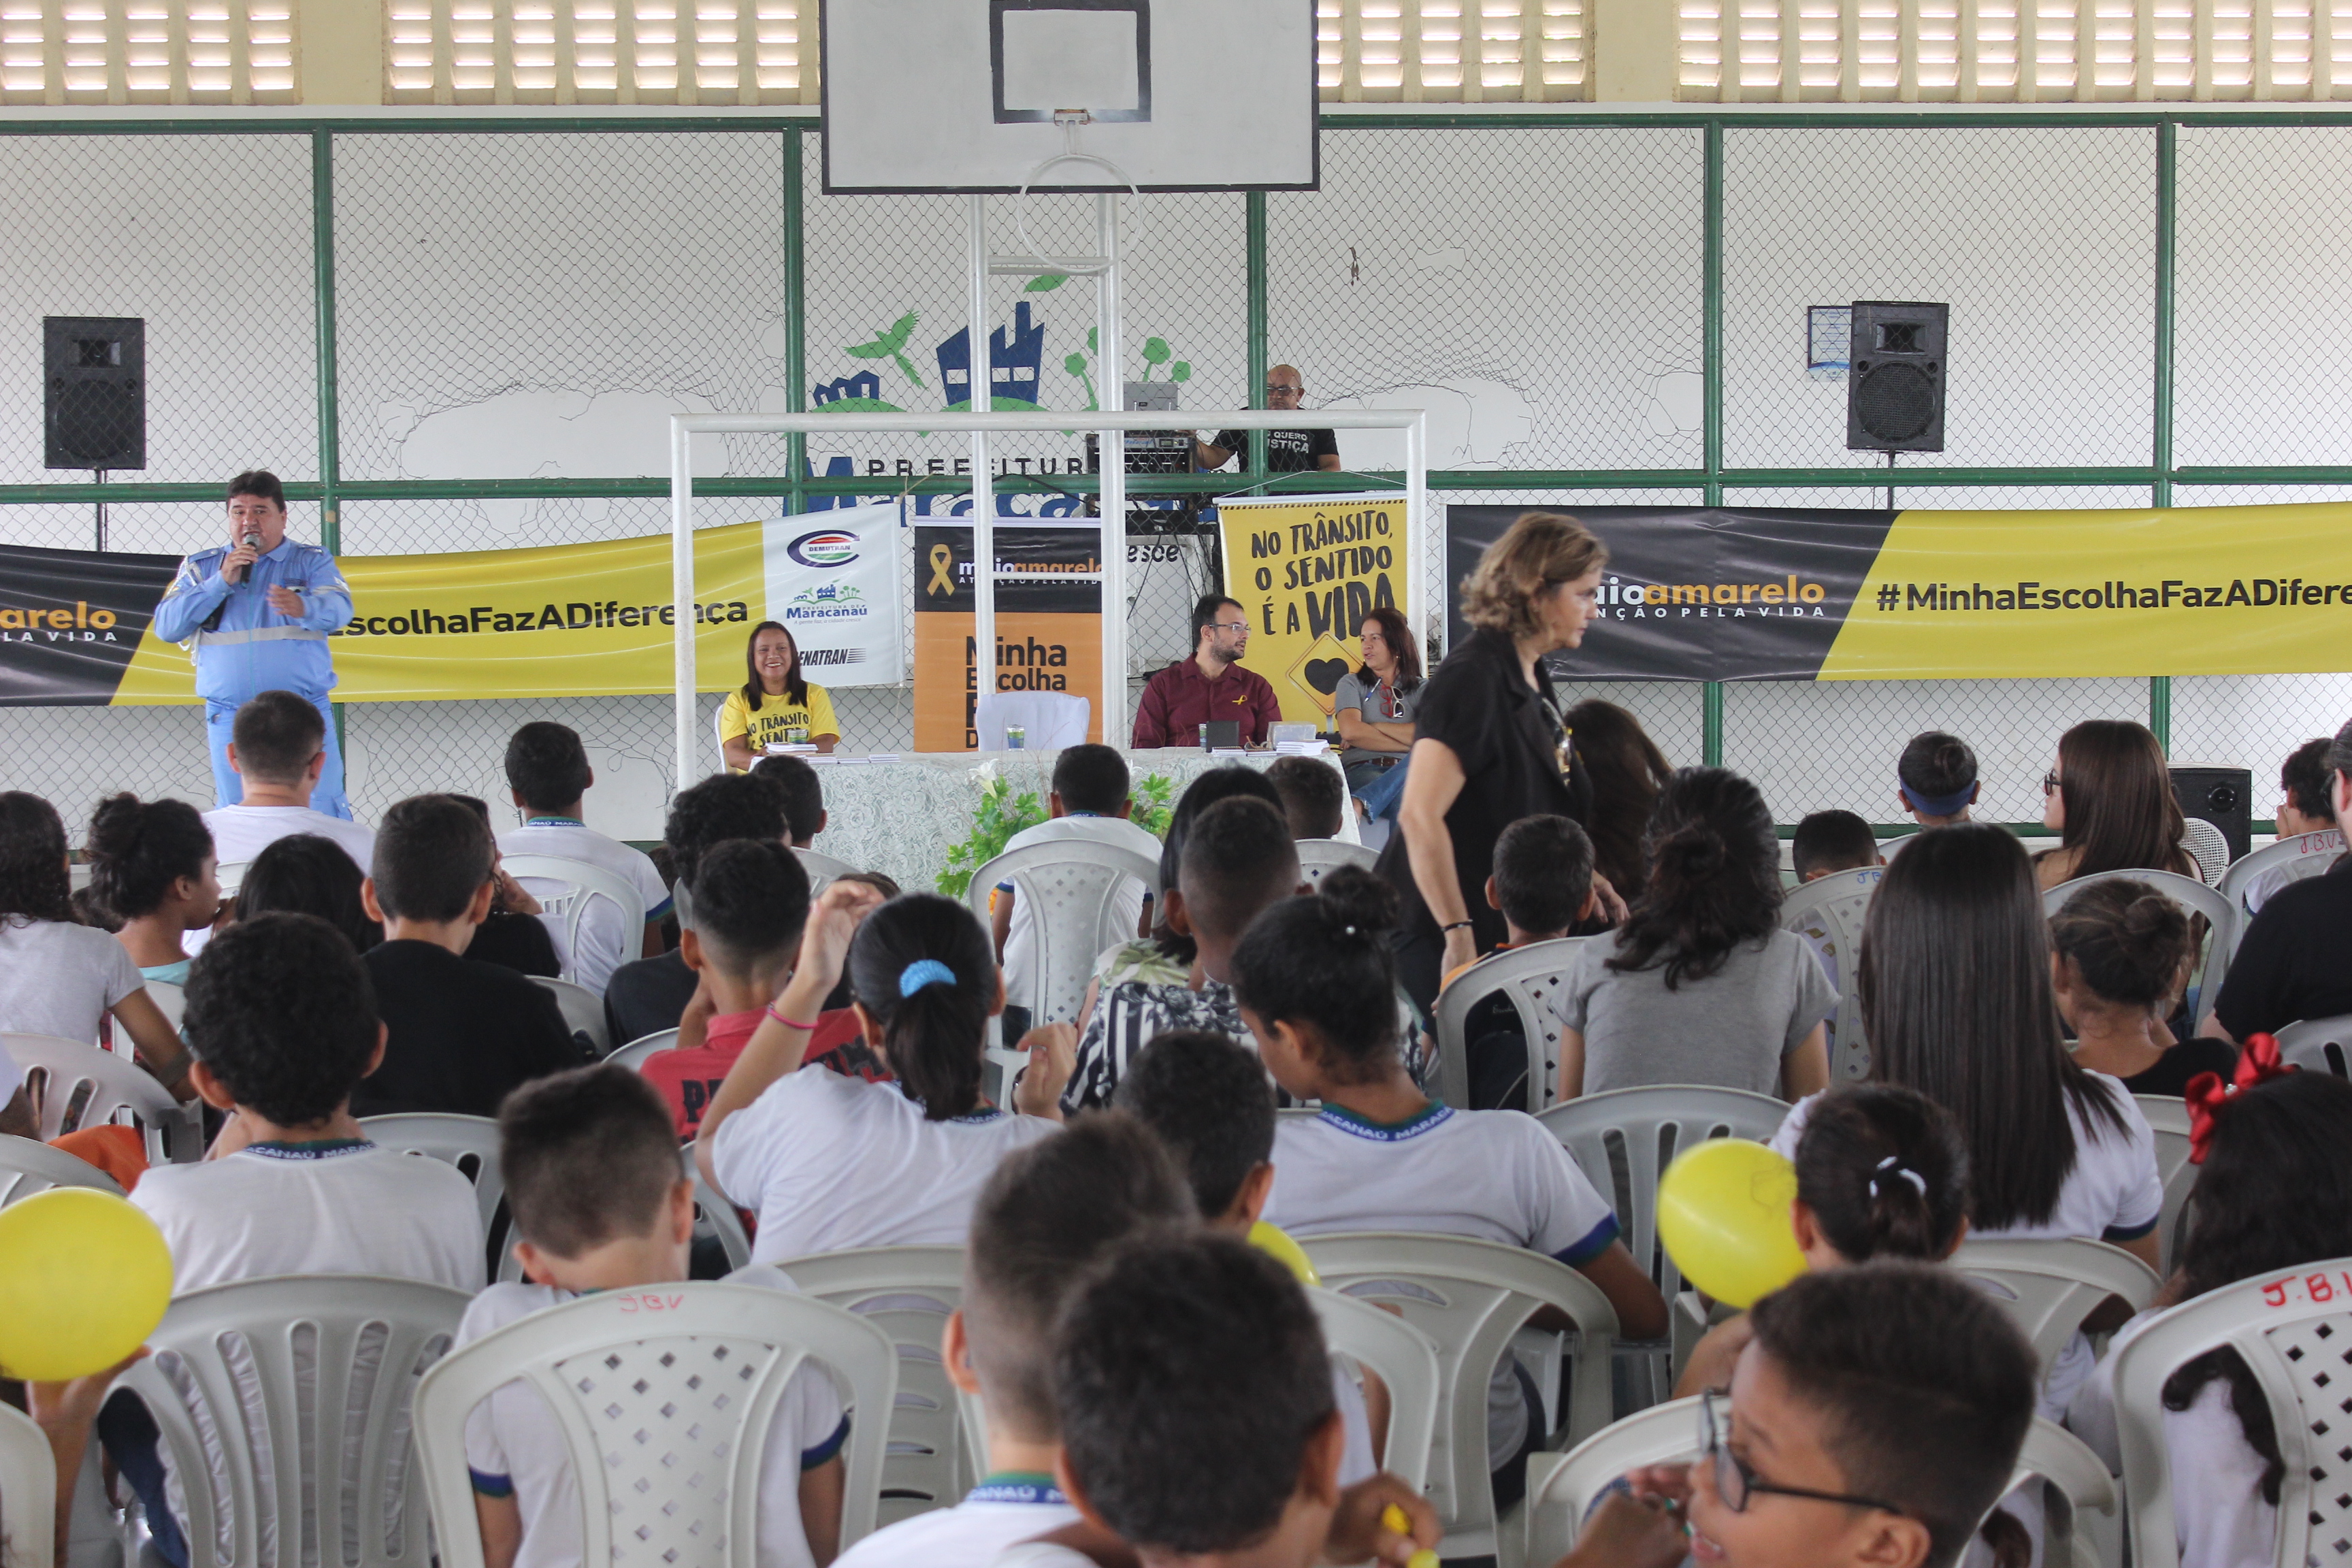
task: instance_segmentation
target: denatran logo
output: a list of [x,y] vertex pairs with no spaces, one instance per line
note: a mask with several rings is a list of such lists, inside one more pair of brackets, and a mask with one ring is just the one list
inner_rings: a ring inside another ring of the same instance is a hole
[[856,535],[840,530],[824,529],[800,535],[787,545],[787,554],[795,562],[805,566],[818,568],[845,566],[857,560],[859,541]]

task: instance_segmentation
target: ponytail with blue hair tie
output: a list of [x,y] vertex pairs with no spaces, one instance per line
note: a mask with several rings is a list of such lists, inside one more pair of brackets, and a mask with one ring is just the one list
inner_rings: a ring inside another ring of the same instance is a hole
[[949,965],[936,959],[925,958],[908,964],[899,975],[898,989],[901,999],[910,998],[928,986],[939,984],[956,985],[959,978]]

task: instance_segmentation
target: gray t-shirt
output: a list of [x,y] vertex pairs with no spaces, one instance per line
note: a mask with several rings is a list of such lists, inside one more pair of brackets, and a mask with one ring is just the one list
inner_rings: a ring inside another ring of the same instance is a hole
[[111,934],[95,928],[56,921],[0,919],[0,1031],[51,1036],[96,1045],[100,1016],[146,983],[125,948]]
[[1793,932],[1776,931],[1764,940],[1735,949],[1718,971],[1701,981],[1684,978],[1672,993],[1664,985],[1663,963],[1641,972],[1618,972],[1603,967],[1617,947],[1612,940],[1583,943],[1554,1004],[1562,1024],[1584,1036],[1583,1093],[1652,1085],[1712,1085],[1780,1095],[1781,1060],[1834,1012],[1839,997],[1808,943]]
[[[1333,694],[1334,724],[1340,710],[1356,708],[1365,722],[1409,722],[1413,719],[1423,687],[1418,684],[1411,692],[1401,692],[1352,670],[1339,679]],[[1402,752],[1381,752],[1360,747],[1348,747],[1340,753],[1343,767],[1379,758],[1402,756]]]

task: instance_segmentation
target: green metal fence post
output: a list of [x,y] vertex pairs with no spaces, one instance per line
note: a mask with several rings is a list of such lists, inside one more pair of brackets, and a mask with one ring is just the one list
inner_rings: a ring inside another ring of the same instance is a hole
[[[315,358],[321,547],[332,556],[341,552],[340,508],[341,488],[337,384],[333,133],[325,128],[311,132],[313,231]],[[338,752],[344,751],[344,705],[331,703]]]
[[[787,379],[787,410],[793,413],[805,412],[807,390],[805,369],[805,301],[803,132],[795,126],[782,132],[782,231],[785,306],[785,372]],[[788,510],[795,515],[806,510],[807,438],[802,431],[787,435]]]
[[[1269,302],[1266,194],[1262,191],[1245,192],[1246,307],[1246,333],[1250,408],[1265,408],[1265,387],[1269,367]],[[1263,430],[1249,431],[1246,465],[1253,481],[1263,479],[1266,467],[1266,435]]]
[[[1724,247],[1723,220],[1724,131],[1720,121],[1709,121],[1704,130],[1703,264],[1703,382],[1704,502],[1711,508],[1723,504],[1723,267]],[[1721,766],[1724,755],[1724,686],[1711,680],[1703,686],[1703,762],[1709,766]]]
[[[2154,374],[2152,423],[2153,506],[2163,509],[2172,506],[2176,254],[2177,122],[2168,120],[2157,125]],[[2150,676],[2148,687],[2148,725],[2165,752],[2170,752],[2171,684],[2169,676]]]

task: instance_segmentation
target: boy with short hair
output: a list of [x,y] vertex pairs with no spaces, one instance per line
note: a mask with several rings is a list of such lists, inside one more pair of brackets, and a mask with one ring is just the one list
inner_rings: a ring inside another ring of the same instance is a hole
[[578,1065],[582,1054],[551,992],[514,970],[464,956],[496,893],[494,843],[486,819],[456,796],[427,794],[399,802],[387,812],[377,837],[372,874],[361,886],[368,917],[383,922],[385,939],[360,958],[371,976],[389,1036],[383,1061],[352,1095],[357,1115],[432,1110],[490,1117],[508,1092],[528,1079]]
[[767,782],[777,790],[785,814],[790,842],[795,847],[807,849],[830,819],[824,802],[822,781],[814,767],[798,756],[761,756],[750,770],[751,775]]
[[[1319,1321],[1303,1289],[1280,1263],[1229,1235],[1200,1230],[1141,1235],[1126,1241],[1066,1303],[1054,1329],[1053,1390],[1064,1443],[1055,1475],[1085,1521],[1004,1552],[1000,1568],[1073,1568],[1103,1559],[1122,1541],[1147,1568],[1175,1563],[1300,1568],[1318,1562],[1406,1563],[1414,1552],[1435,1544],[1436,1518],[1425,1500],[1387,1475],[1345,1489],[1337,1479],[1343,1439]],[[1391,1532],[1382,1520],[1391,1507],[1406,1514],[1411,1533]]]
[[[1595,847],[1580,825],[1567,817],[1546,813],[1510,823],[1497,839],[1493,868],[1485,889],[1486,902],[1505,915],[1507,940],[1495,951],[1501,952],[1564,937],[1599,907],[1593,887]],[[1470,1109],[1526,1109],[1527,1049],[1517,1014],[1507,996],[1497,990],[1475,1004],[1465,1021],[1465,1044],[1470,1079]],[[1446,977],[1448,985],[1478,968],[1475,961]]]
[[[1161,856],[1161,840],[1131,821],[1130,776],[1124,758],[1113,748],[1094,742],[1064,748],[1055,760],[1048,798],[1048,820],[1013,835],[1004,846],[1006,852],[1047,843],[1079,840],[1127,848],[1156,863]],[[1006,1039],[1019,1039],[1028,1033],[1036,1002],[1037,973],[1034,912],[1019,906],[1013,881],[999,882],[991,903],[992,930],[1008,996],[1003,1031]],[[1118,930],[1146,934],[1151,898],[1146,884],[1129,878],[1119,891]]]
[[1341,830],[1347,796],[1345,776],[1326,762],[1307,756],[1281,756],[1269,765],[1265,774],[1277,790],[1294,839],[1327,839],[1335,837]]
[[[1097,981],[1098,994],[1076,1042],[1074,1065],[1057,1097],[1063,1114],[1107,1106],[1131,1058],[1156,1036],[1172,1029],[1203,1029],[1253,1044],[1227,979],[1232,952],[1252,920],[1269,905],[1297,891],[1300,877],[1297,853],[1287,825],[1271,805],[1254,796],[1234,796],[1213,803],[1192,822],[1181,850],[1177,887],[1166,892],[1166,921],[1172,932],[1195,940],[1196,955],[1182,981],[1174,979],[1154,943],[1125,947]],[[1042,1069],[1036,1048],[1023,1079],[1022,1110],[1051,1114],[1051,1058]]]
[[[685,1174],[668,1112],[647,1085],[623,1068],[601,1063],[537,1080],[510,1095],[500,1111],[500,1167],[528,1283],[496,1283],[478,1296],[460,1324],[455,1342],[462,1346],[548,1307],[595,1291],[685,1281],[694,1220],[694,1184]],[[496,1568],[575,1568],[580,1561],[580,1500],[562,1432],[541,1395],[520,1381],[494,1391],[467,1415],[466,1444],[485,1552]],[[759,1562],[780,1568],[816,1568],[836,1551],[843,1498],[841,1447],[848,1427],[831,1377],[812,1363],[793,1374],[778,1403],[763,1462],[757,1521]],[[771,1266],[752,1266],[728,1277],[733,1282],[792,1291],[790,1279]]]
[[[568,954],[577,983],[601,994],[614,970],[625,963],[662,952],[659,923],[670,912],[671,896],[649,858],[638,849],[587,827],[583,819],[584,793],[597,782],[580,735],[568,726],[548,721],[521,725],[510,739],[502,761],[513,804],[527,815],[523,825],[498,836],[499,849],[506,856],[547,856],[576,860],[606,870],[632,884],[645,902],[645,925],[635,931],[621,930],[621,914],[609,900],[593,898],[579,922],[579,951]],[[518,878],[526,890],[541,899],[562,890],[565,884],[549,878]],[[563,916],[540,915],[562,954],[571,937]]]
[[1808,815],[1800,823],[1791,842],[1791,864],[1801,883],[1809,883],[1836,872],[1882,866],[1885,863],[1869,825],[1857,814],[1844,810],[1827,810]]
[[1147,1227],[1189,1224],[1195,1214],[1169,1152],[1129,1116],[1106,1113],[1081,1120],[1063,1134],[1015,1151],[998,1163],[974,1207],[961,1307],[949,1319],[941,1348],[948,1373],[960,1388],[981,1398],[986,1418],[991,1473],[958,1506],[921,1514],[878,1531],[848,1550],[836,1568],[986,1568],[1007,1545],[1076,1522],[1079,1517],[1052,1480],[1060,1438],[1052,1395],[1053,1322],[1069,1292],[1110,1246]]
[[243,795],[238,803],[203,813],[220,863],[247,863],[277,839],[299,833],[327,837],[341,846],[363,872],[371,862],[373,835],[362,825],[314,808],[311,801],[329,762],[327,729],[318,707],[291,690],[262,690],[236,709],[226,756],[229,768],[239,776]]

